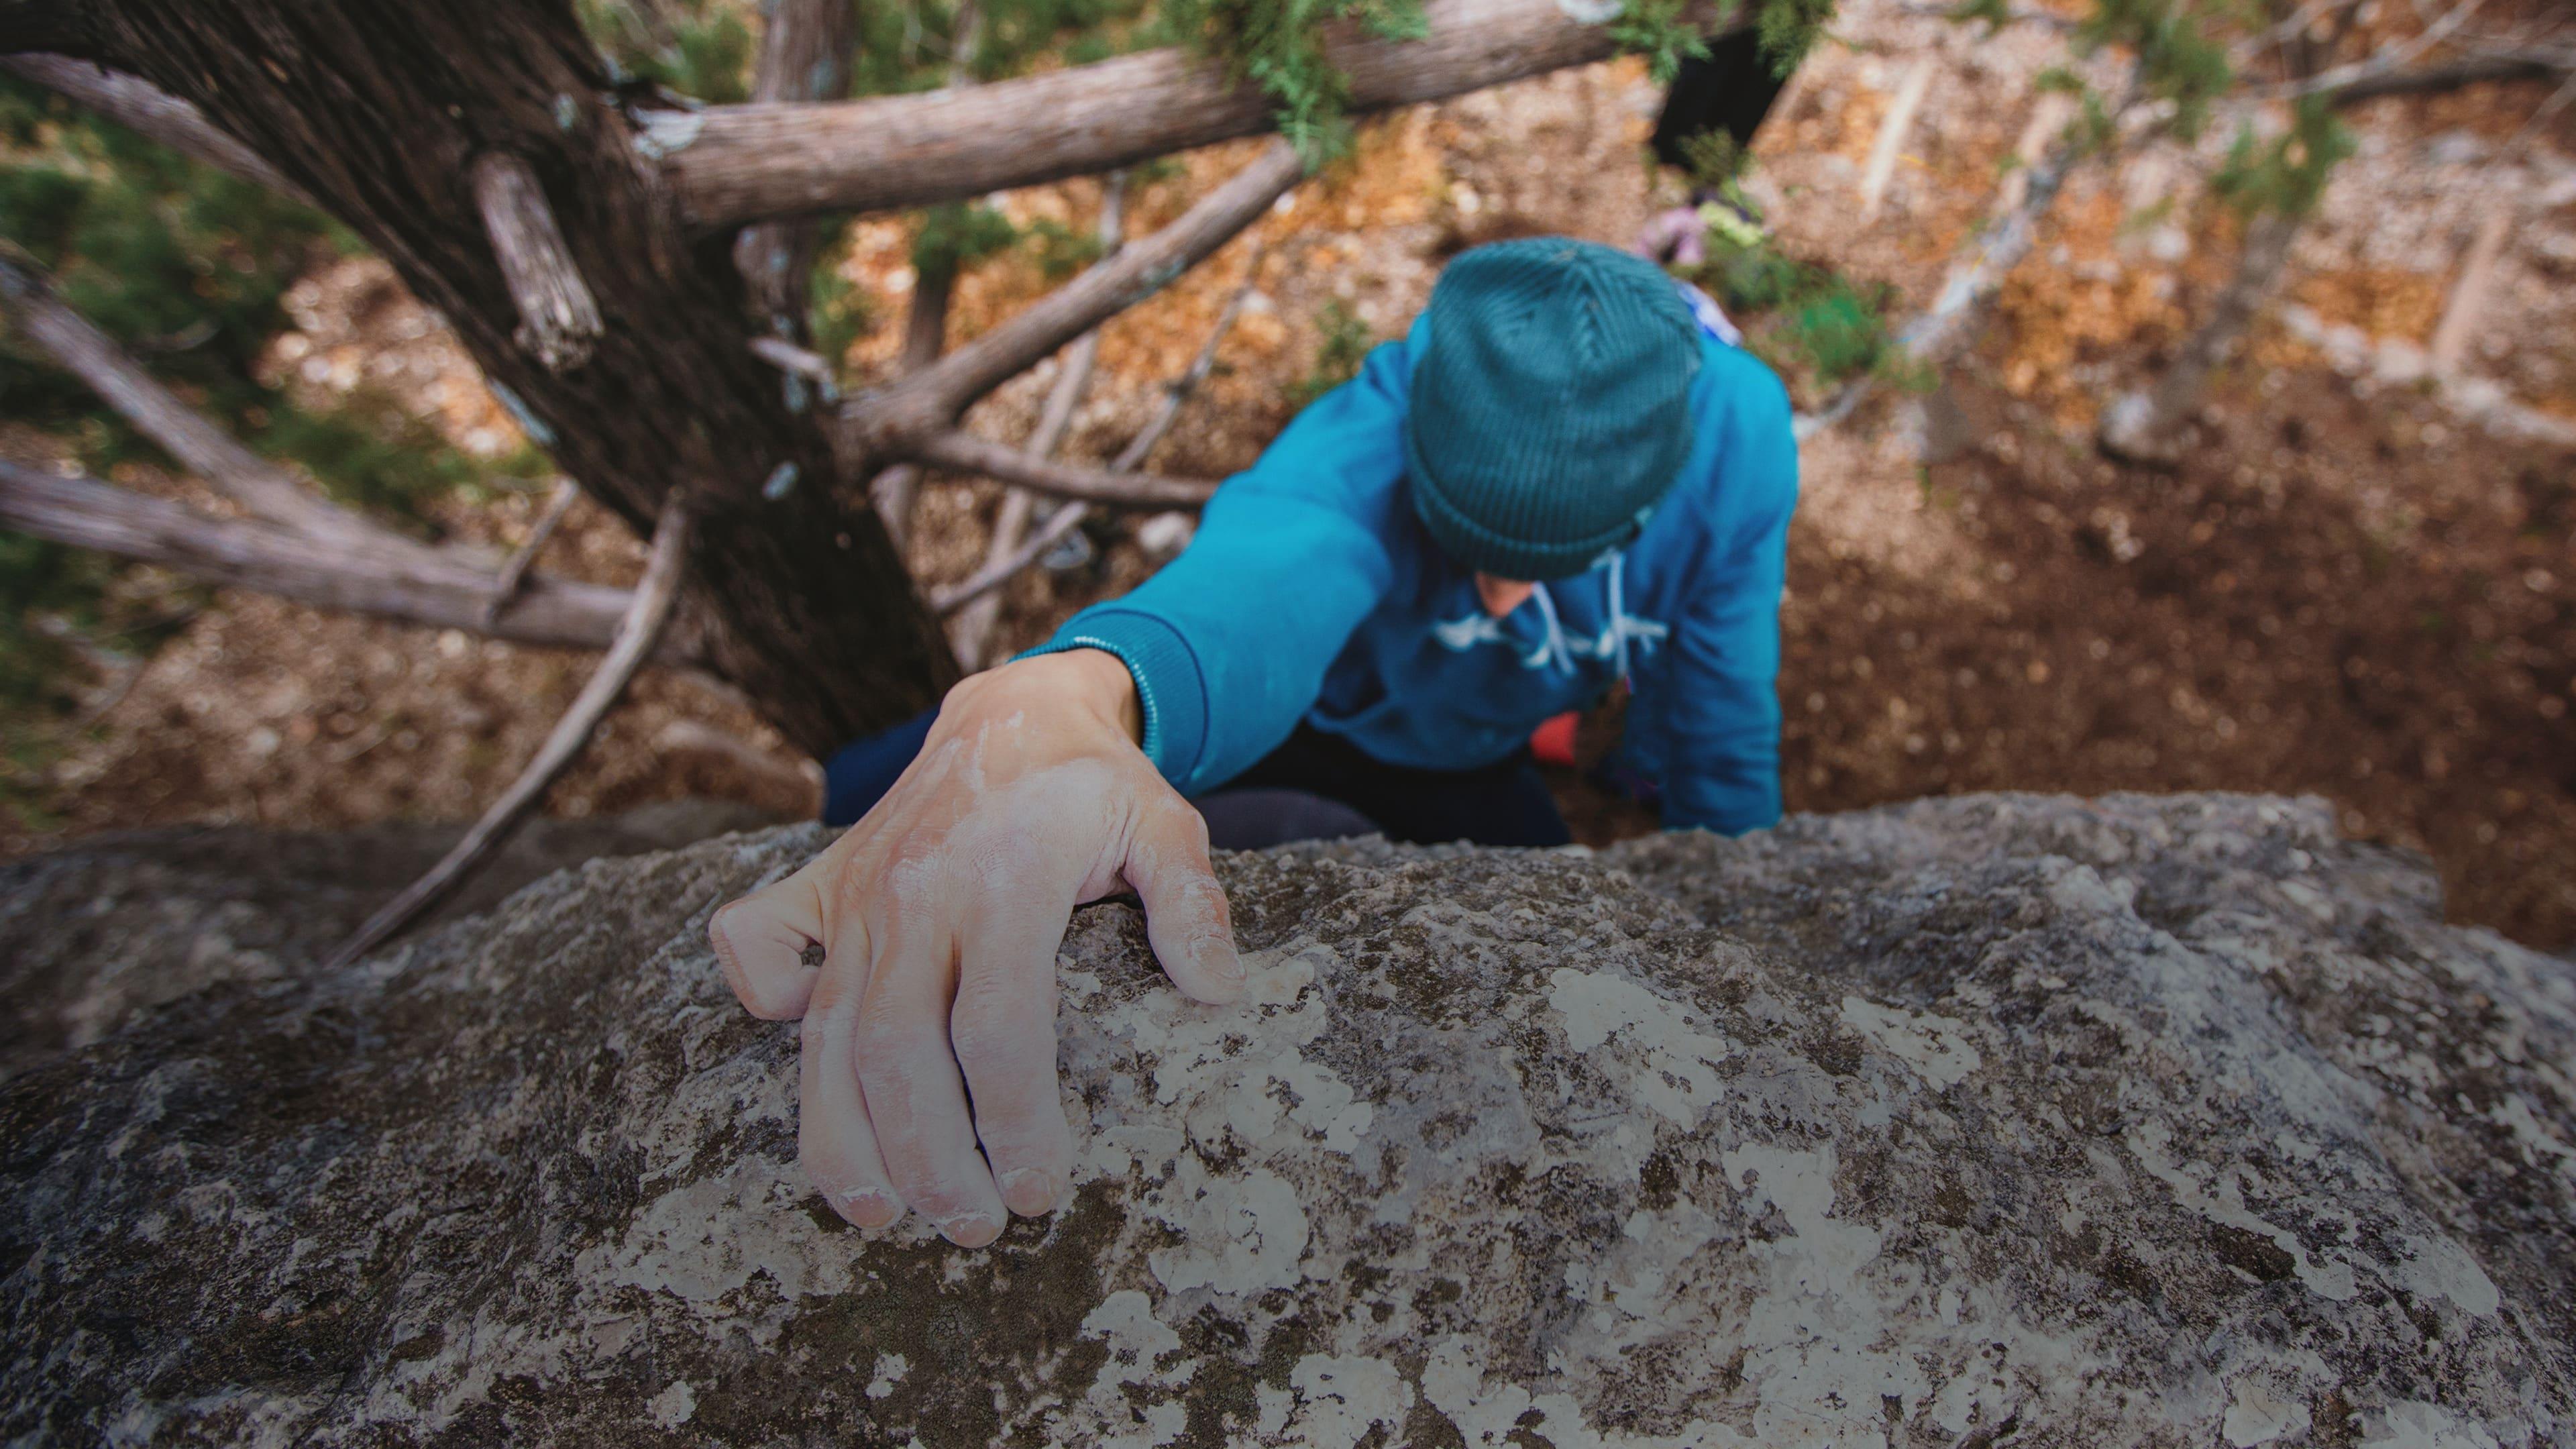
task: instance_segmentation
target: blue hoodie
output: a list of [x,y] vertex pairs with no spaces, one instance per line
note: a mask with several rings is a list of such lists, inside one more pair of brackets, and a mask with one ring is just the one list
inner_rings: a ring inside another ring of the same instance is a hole
[[1595,704],[1623,673],[1633,686],[1620,762],[1660,786],[1664,825],[1742,832],[1779,818],[1778,616],[1798,470],[1788,400],[1775,374],[1747,353],[1720,340],[1703,320],[1703,365],[1691,394],[1696,440],[1680,478],[1632,543],[1572,578],[1543,582],[1531,599],[1500,621],[1483,612],[1470,572],[1447,559],[1419,524],[1408,496],[1401,425],[1421,329],[1371,351],[1359,375],[1302,411],[1256,462],[1214,493],[1192,545],[1137,590],[1074,615],[1037,653],[1100,647],[1127,663],[1143,703],[1145,752],[1176,789],[1193,798],[1219,788],[1282,743],[1301,719],[1392,765],[1455,770],[1501,761],[1549,716]]

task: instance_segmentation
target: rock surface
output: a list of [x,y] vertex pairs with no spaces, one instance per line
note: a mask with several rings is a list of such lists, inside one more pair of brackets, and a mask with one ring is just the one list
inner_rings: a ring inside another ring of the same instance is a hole
[[[123,832],[84,839],[75,849],[0,864],[0,1080],[69,1047],[88,1045],[140,1012],[226,980],[265,980],[311,971],[377,909],[436,862],[468,828],[460,823],[386,825],[352,832],[286,833],[231,826]],[[663,850],[776,820],[738,802],[681,799],[606,817],[529,820],[455,895],[428,913],[425,926],[489,908],[532,880],[586,860]]]
[[2323,808],[2251,797],[1972,797],[1792,823],[1751,841],[1665,836],[1594,856],[1323,846],[1225,862],[1258,1002],[1191,1008],[1152,972],[1136,914],[1116,904],[1079,913],[1059,958],[1067,1093],[1086,1152],[1074,1208],[968,1253],[908,1225],[875,1239],[840,1224],[794,1169],[794,1031],[738,1012],[702,944],[713,905],[801,861],[823,837],[798,827],[581,867],[347,974],[218,979],[0,1087],[1,1438],[22,1442],[1106,1445],[2372,1445],[2451,1449],[2576,1444],[2576,990],[2569,965],[2440,922],[2428,875],[2412,860],[2336,840]]

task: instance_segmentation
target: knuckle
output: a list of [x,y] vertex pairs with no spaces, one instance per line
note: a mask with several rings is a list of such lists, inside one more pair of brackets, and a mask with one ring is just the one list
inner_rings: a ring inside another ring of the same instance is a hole
[[1024,1054],[1020,1049],[1028,1046],[1027,1033],[1016,1020],[1003,1014],[978,1012],[952,1017],[950,1032],[952,1048],[961,1063],[1000,1065]]
[[800,1023],[800,1041],[808,1050],[817,1049],[837,1033],[847,1033],[851,1027],[850,998],[843,978],[827,971],[818,983]]

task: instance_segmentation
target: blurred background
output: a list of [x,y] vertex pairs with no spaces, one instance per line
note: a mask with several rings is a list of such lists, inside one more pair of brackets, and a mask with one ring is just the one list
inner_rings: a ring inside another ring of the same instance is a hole
[[[1149,467],[1212,479],[1246,466],[1292,415],[1410,323],[1446,257],[1480,241],[1546,231],[1625,245],[1684,205],[1699,254],[1676,265],[1722,303],[1811,417],[1784,619],[1784,780],[1791,811],[1825,811],[1960,791],[2246,790],[2326,796],[2351,834],[2431,854],[2456,917],[2550,949],[2576,940],[2576,39],[2546,0],[2227,7],[2091,0],[1969,7],[1849,0],[1786,78],[1752,140],[1650,149],[1677,56],[1646,52],[1331,128],[1324,169],[1206,263],[1108,324],[1061,454],[1106,461],[1144,430],[1212,335],[1215,360]],[[474,816],[504,790],[581,687],[593,657],[338,615],[0,531],[0,853],[20,855],[94,832],[210,822],[308,829]],[[557,476],[444,327],[354,237],[277,195],[198,166],[16,78],[0,77],[0,234],[52,273],[64,298],[188,402],[339,498],[423,536],[517,546],[544,516]],[[990,328],[1095,258],[1106,182],[1086,179],[832,227],[815,270],[812,338],[848,392],[893,374],[918,291],[944,284],[951,344]],[[649,668],[543,802],[550,815],[585,818],[691,796],[736,801],[782,819],[812,811],[814,770],[716,679]],[[860,0],[856,94],[971,84],[1190,38],[1206,8],[1135,0],[990,0],[979,8]],[[217,513],[225,507],[17,331],[0,335],[0,459],[82,471]],[[1130,588],[1187,541],[1187,515],[1098,512],[953,639],[985,663],[1036,641],[1082,604]],[[718,104],[748,95],[764,17],[754,0],[583,0],[593,40],[637,81]],[[955,582],[985,562],[1003,490],[932,473],[910,511],[906,556],[923,588]],[[1977,253],[1981,228],[2031,201],[2029,243],[1937,367],[1903,345]],[[1250,140],[1141,165],[1123,178],[1123,234],[1136,238],[1176,216],[1259,150]],[[645,551],[628,527],[581,499],[544,545],[543,566],[567,578],[633,584]],[[975,407],[971,432],[1027,437],[1064,362],[1042,363]],[[2216,364],[2145,440],[2121,426],[2236,311]],[[1651,824],[1564,772],[1568,811],[1595,843]]]

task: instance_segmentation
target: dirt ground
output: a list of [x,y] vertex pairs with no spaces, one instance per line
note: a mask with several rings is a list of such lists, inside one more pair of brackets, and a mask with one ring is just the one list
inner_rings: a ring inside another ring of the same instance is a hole
[[[2090,447],[2090,422],[2178,339],[2230,263],[2222,222],[2191,209],[2187,154],[2073,184],[1979,345],[1929,401],[1891,400],[1807,444],[1784,616],[1784,785],[1791,810],[1832,810],[1955,790],[2240,789],[2325,795],[2353,834],[2428,851],[2443,871],[2453,916],[2551,947],[2576,934],[2576,450],[2501,441],[2463,423],[2435,393],[2345,377],[2271,327],[2220,388],[2194,446],[2171,472],[2113,466]],[[1447,253],[1496,230],[1538,228],[1623,244],[1662,199],[1636,158],[1658,95],[1633,61],[1560,74],[1374,122],[1356,154],[1160,297],[1111,323],[1066,455],[1105,458],[1135,432],[1251,266],[1258,286],[1212,382],[1150,466],[1213,477],[1246,465],[1292,412],[1286,393],[1314,367],[1326,304],[1338,301],[1382,339],[1407,324]],[[322,827],[471,813],[500,792],[581,683],[585,659],[339,617],[226,592],[132,679],[103,678],[98,721],[59,753],[34,827],[0,820],[0,852],[19,853],[83,831],[197,820]],[[1918,307],[1987,203],[2057,43],[2025,26],[1985,43],[1892,7],[1858,7],[1844,46],[1821,49],[1760,142],[1774,231],[1795,250],[1889,282]],[[2474,368],[2530,403],[2573,414],[2576,198],[2561,148],[2491,154],[2534,96],[2495,86],[2439,107],[2380,107],[2300,257],[2291,298],[2328,322],[2421,346],[2481,208],[2509,181],[2524,216]],[[807,808],[811,778],[744,704],[711,679],[650,671],[547,804],[572,816],[693,794],[752,800],[783,815]],[[372,262],[348,262],[302,288],[276,364],[316,391],[386,388],[474,453],[502,452],[517,440],[449,339]],[[1006,590],[997,649],[1032,643],[1078,605],[1131,586],[1154,566],[1121,519],[1088,569],[1026,576]],[[1945,67],[1880,217],[1853,224],[1852,178],[1911,56]],[[927,584],[971,570],[998,490],[945,479],[927,489],[912,564]],[[847,271],[882,301],[880,322],[847,361],[863,380],[891,357],[909,284],[906,222],[860,223]],[[1174,214],[1251,154],[1242,144],[1195,153],[1130,196],[1130,237]],[[587,579],[631,579],[641,548],[584,504],[544,564]],[[956,331],[969,337],[1044,290],[1034,265],[995,263],[961,286]],[[511,494],[444,505],[451,529],[504,548],[523,534],[538,500]],[[1005,440],[1024,435],[1054,374],[1049,362],[978,407],[969,426]],[[1013,212],[1088,227],[1100,188],[1082,181],[1006,197]],[[1567,782],[1568,805],[1592,839],[1652,824]],[[191,483],[143,474],[121,481],[207,504]]]
[[1795,531],[1784,625],[1784,787],[1791,810],[1830,810],[1960,790],[2243,790],[2322,795],[2337,803],[2347,833],[2428,851],[2439,865],[2454,915],[2546,944],[2576,938],[2576,586],[2567,545],[2576,532],[2576,458],[2461,432],[2421,397],[2356,398],[2338,378],[2284,372],[2277,388],[2221,397],[2207,437],[2175,474],[2109,465],[2088,452],[2024,441],[2048,435],[2034,411],[1970,369],[1953,389],[1966,445],[1924,471],[1910,507],[1934,516],[1955,545],[1935,568],[1917,571],[1837,550],[1821,528]]

